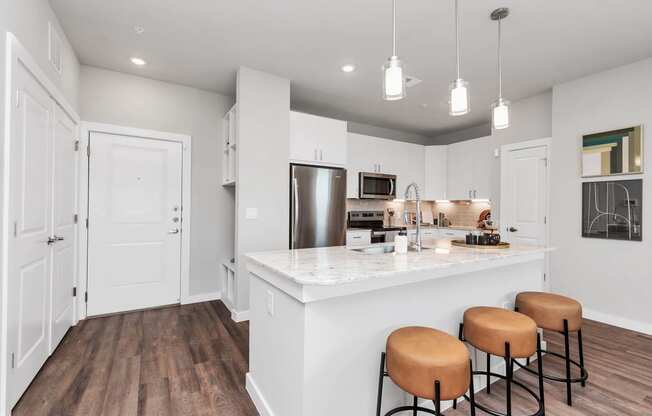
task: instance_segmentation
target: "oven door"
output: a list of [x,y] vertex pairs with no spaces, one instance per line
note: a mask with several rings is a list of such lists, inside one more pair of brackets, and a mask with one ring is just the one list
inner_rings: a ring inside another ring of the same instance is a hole
[[359,177],[359,195],[360,199],[375,199],[392,200],[396,198],[396,176],[383,174],[360,172]]

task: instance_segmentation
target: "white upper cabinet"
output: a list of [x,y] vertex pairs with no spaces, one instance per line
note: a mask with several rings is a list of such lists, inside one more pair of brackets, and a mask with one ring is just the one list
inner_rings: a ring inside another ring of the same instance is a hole
[[415,181],[423,190],[424,180],[425,159],[422,145],[418,145],[354,133],[349,133],[347,146],[348,152],[347,175],[347,198],[359,198],[359,173],[364,172],[392,174],[397,176],[397,197],[402,199],[406,186]]
[[447,199],[447,174],[448,166],[447,162],[448,154],[448,146],[443,145],[441,146],[425,146],[425,183],[424,200],[443,200]]
[[454,200],[485,199],[490,199],[491,163],[490,137],[476,139],[452,144],[448,146],[447,193],[447,199]]
[[296,162],[323,165],[345,166],[347,162],[347,123],[343,121],[291,111],[290,116],[290,160]]

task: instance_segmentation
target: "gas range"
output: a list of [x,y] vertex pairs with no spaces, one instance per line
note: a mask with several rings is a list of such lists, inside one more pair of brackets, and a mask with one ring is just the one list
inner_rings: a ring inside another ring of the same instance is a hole
[[348,228],[367,229],[371,230],[371,243],[393,242],[396,235],[398,235],[400,231],[406,230],[406,227],[388,226],[384,226],[384,211],[350,211],[348,214]]

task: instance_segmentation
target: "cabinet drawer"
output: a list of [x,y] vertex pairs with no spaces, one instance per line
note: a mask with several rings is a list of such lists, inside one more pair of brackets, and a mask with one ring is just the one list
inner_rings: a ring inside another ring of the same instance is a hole
[[371,244],[371,230],[348,230],[346,237],[346,247],[366,246]]

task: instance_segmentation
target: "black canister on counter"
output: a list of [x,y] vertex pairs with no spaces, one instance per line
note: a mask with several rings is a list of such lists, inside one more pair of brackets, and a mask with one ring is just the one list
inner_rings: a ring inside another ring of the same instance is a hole
[[468,233],[465,237],[465,241],[467,245],[472,245],[473,238],[473,234],[472,233]]
[[484,234],[482,234],[478,236],[477,240],[477,244],[480,245],[486,245],[488,244],[488,240],[486,235]]

